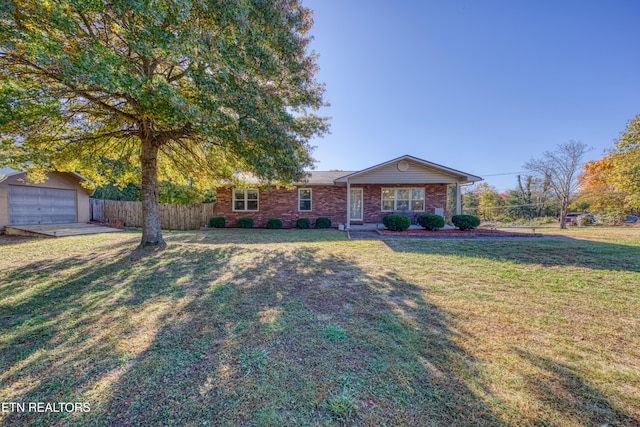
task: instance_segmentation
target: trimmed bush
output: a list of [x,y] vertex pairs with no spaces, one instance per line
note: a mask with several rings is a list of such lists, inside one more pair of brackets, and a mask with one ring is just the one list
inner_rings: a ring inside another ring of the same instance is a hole
[[213,228],[224,228],[226,225],[226,221],[224,217],[211,217],[209,221],[209,226]]
[[395,214],[388,214],[383,219],[383,223],[388,230],[395,231],[405,231],[410,227],[411,223],[410,219],[407,216]]
[[424,214],[417,217],[417,222],[423,227],[428,230],[436,230],[444,227],[445,224],[444,219],[442,216],[434,214]]
[[317,218],[315,226],[320,229],[323,228],[330,228],[331,226],[331,221],[329,218],[323,217]]
[[282,222],[280,219],[272,218],[267,221],[266,228],[269,229],[280,229],[283,227],[283,223]]
[[480,225],[480,220],[478,217],[471,215],[455,215],[450,219],[454,225],[461,230],[470,230],[474,229]]
[[254,220],[251,218],[239,218],[237,221],[237,223],[238,227],[243,228],[252,228],[254,224]]
[[310,229],[311,227],[311,221],[307,218],[298,218],[296,222],[296,228],[301,229]]

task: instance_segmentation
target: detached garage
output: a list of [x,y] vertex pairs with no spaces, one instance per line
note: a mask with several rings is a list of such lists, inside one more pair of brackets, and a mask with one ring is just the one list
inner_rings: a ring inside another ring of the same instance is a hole
[[25,172],[21,172],[13,169],[3,168],[0,172],[0,230],[9,225],[62,224],[85,222],[90,221],[89,204],[89,197],[93,191],[81,187],[81,182],[87,180],[78,174],[54,172],[48,173],[48,179],[41,183],[33,183],[28,180]]

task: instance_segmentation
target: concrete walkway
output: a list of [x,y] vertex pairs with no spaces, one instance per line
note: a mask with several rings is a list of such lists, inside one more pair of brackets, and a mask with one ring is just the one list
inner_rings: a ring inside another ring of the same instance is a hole
[[82,223],[72,223],[70,224],[22,225],[5,226],[5,235],[10,235],[36,237],[59,237],[80,235],[106,233],[117,232],[121,232],[124,230],[94,224]]

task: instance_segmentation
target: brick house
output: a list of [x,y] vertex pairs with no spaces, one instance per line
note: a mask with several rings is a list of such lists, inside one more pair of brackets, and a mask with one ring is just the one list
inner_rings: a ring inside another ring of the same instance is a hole
[[[480,177],[429,162],[409,155],[406,155],[360,171],[311,171],[304,182],[296,184],[293,188],[262,188],[258,182],[249,181],[245,188],[220,187],[217,191],[216,214],[225,218],[229,226],[236,226],[237,218],[248,217],[253,218],[256,227],[264,227],[270,218],[282,219],[284,227],[294,227],[297,219],[302,217],[309,218],[313,224],[318,217],[328,217],[334,226],[344,224],[348,229],[352,224],[381,223],[384,216],[390,213],[409,213],[415,215],[426,213],[445,214],[448,185],[458,185],[482,181]],[[457,202],[457,213],[460,213],[460,198]]]

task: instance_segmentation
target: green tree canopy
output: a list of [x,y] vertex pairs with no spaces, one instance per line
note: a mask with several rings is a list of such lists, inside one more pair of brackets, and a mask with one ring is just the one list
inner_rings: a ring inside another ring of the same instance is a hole
[[626,128],[618,140],[614,141],[615,146],[606,156],[609,167],[606,171],[606,178],[611,184],[615,190],[625,195],[624,204],[627,209],[636,208],[640,208],[640,114],[628,123]]
[[497,219],[502,213],[500,208],[502,203],[500,196],[495,189],[495,188],[486,183],[479,183],[474,192],[478,195],[479,201],[477,215],[483,220],[492,221]]
[[47,170],[76,171],[101,184],[114,179],[112,164],[128,166],[115,177],[122,183],[134,181],[141,183],[144,221],[142,245],[165,245],[160,231],[158,200],[158,175],[179,184],[189,177],[195,185],[209,186],[220,179],[233,179],[236,171],[246,171],[273,182],[290,182],[301,178],[304,168],[312,166],[310,139],[327,132],[327,120],[312,113],[323,105],[323,86],[315,80],[316,56],[308,50],[311,13],[296,0],[265,1],[255,0],[218,1],[208,0],[113,0],[108,2],[87,0],[19,0],[4,3],[0,11],[0,160],[15,167],[30,167],[32,171]]

